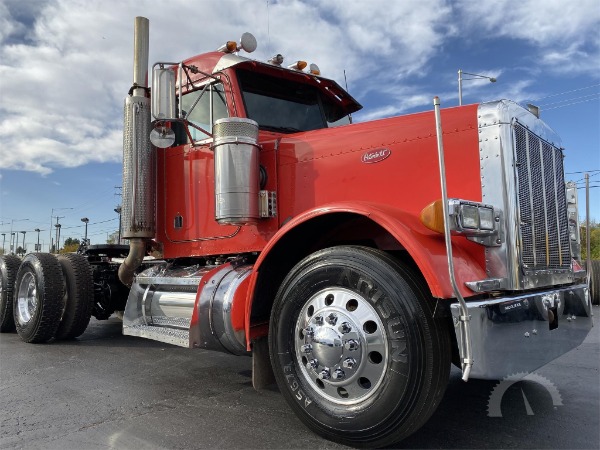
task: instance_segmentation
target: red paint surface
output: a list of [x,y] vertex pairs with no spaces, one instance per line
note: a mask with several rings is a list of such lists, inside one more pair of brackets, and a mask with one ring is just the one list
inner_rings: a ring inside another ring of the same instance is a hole
[[[277,191],[278,217],[260,220],[256,225],[241,226],[219,225],[214,219],[214,184],[213,153],[208,145],[195,147],[188,145],[158,150],[157,239],[163,246],[165,258],[232,254],[250,252],[262,252],[253,270],[258,271],[266,253],[286,231],[316,215],[342,211],[367,216],[385,228],[413,257],[425,277],[434,296],[444,298],[452,297],[448,274],[443,236],[426,229],[419,221],[419,213],[425,206],[441,197],[434,114],[429,112],[290,135],[260,132],[260,161],[268,173],[267,191]],[[477,105],[442,110],[447,181],[449,197],[481,201],[477,119]],[[453,237],[457,281],[466,296],[473,294],[464,287],[464,282],[485,278],[484,248],[461,237]],[[236,295],[234,320],[236,329],[246,329],[248,339],[252,333],[249,320],[256,275],[255,271]],[[226,70],[222,75],[231,115],[244,116],[243,102],[237,88],[234,74]],[[204,59],[187,61],[209,72],[223,54],[213,52]],[[183,228],[175,229],[173,219],[180,214],[183,218]]]

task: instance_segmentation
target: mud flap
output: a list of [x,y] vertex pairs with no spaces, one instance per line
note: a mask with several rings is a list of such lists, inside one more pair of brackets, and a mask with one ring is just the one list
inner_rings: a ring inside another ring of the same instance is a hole
[[272,368],[269,355],[268,337],[262,337],[252,342],[252,379],[253,387],[257,390],[263,389],[269,385],[275,383],[275,377]]

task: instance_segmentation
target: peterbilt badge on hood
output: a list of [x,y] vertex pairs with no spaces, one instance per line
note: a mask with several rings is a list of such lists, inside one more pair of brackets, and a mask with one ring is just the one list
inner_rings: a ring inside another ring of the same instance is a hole
[[364,163],[376,163],[382,161],[391,155],[391,150],[384,148],[372,150],[367,152],[362,155],[361,160]]

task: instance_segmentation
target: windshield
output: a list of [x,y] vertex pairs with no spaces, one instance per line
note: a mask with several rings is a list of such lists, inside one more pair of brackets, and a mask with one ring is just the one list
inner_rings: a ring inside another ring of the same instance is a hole
[[314,86],[250,71],[239,69],[237,73],[248,118],[252,119],[258,122],[260,128],[270,130],[285,132],[293,132],[314,130],[328,127],[328,113],[332,108],[327,99],[323,97],[318,89]]

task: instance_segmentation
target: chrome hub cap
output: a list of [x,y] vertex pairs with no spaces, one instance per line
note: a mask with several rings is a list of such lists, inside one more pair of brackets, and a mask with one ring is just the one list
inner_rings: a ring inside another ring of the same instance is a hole
[[19,285],[17,299],[17,317],[20,324],[25,325],[30,321],[34,314],[38,303],[36,283],[35,284],[35,279],[32,273],[26,273],[23,277]]
[[362,401],[372,395],[380,385],[387,366],[387,341],[384,326],[372,305],[359,294],[344,288],[333,288],[321,291],[312,297],[303,307],[297,320],[295,332],[295,349],[301,372],[318,395],[340,404],[350,404]]

